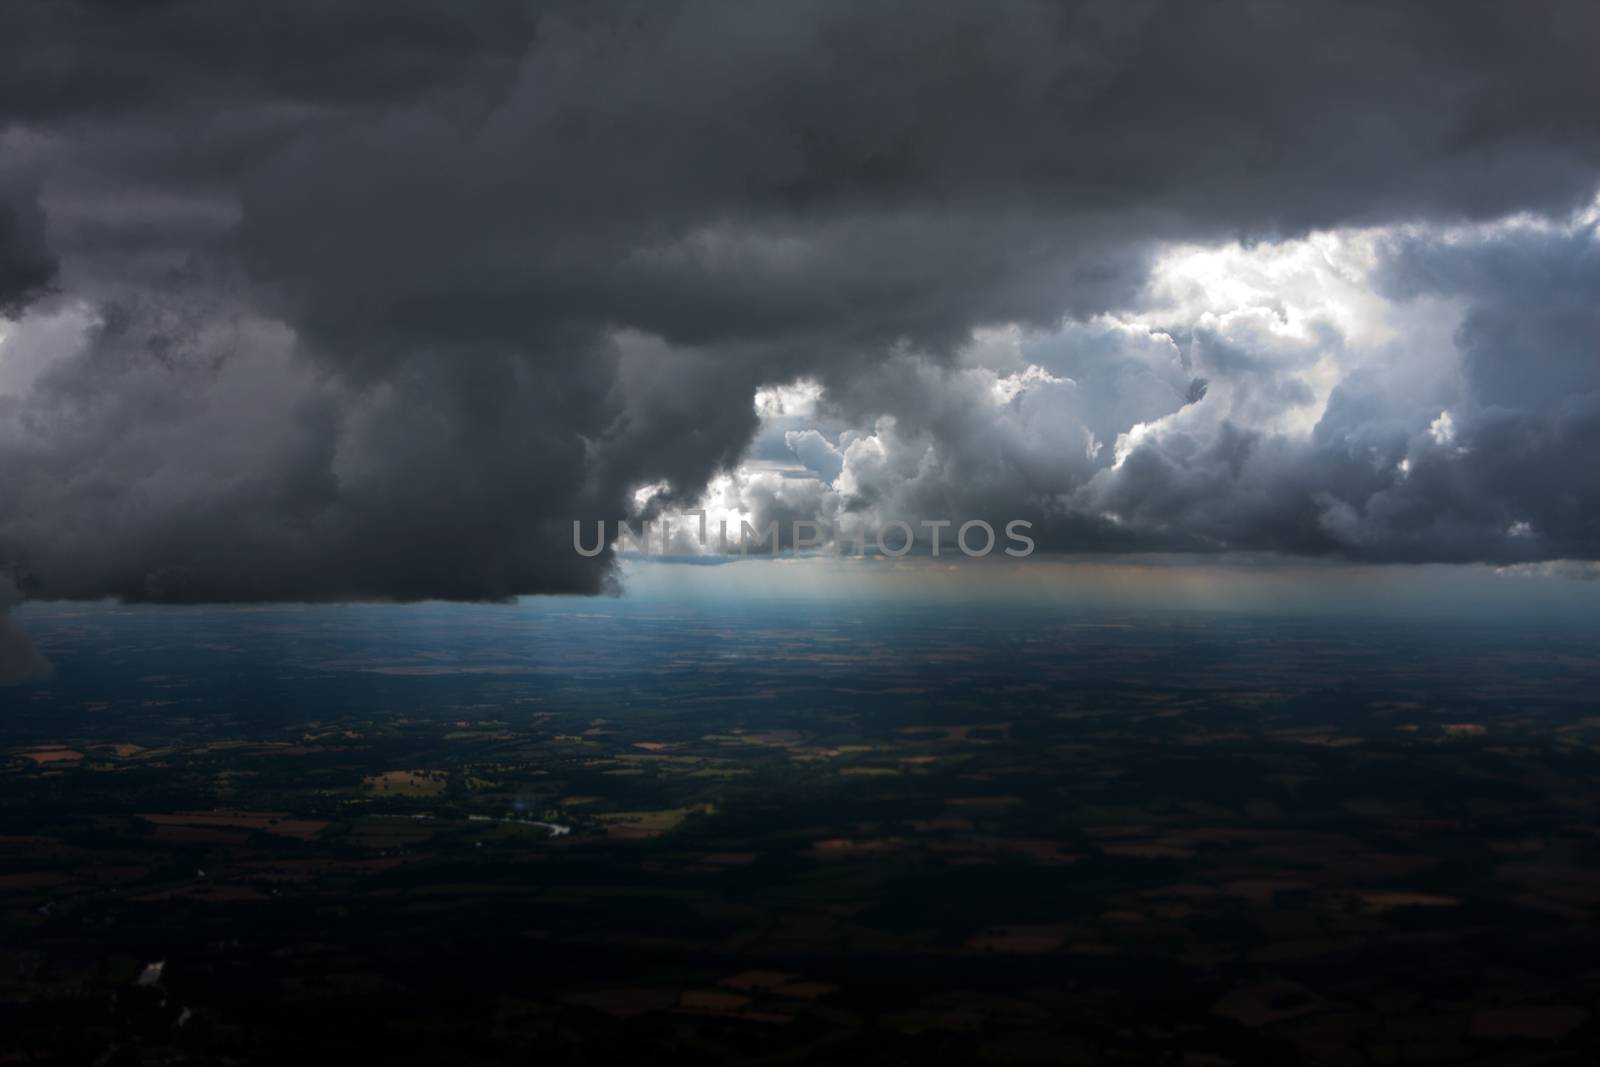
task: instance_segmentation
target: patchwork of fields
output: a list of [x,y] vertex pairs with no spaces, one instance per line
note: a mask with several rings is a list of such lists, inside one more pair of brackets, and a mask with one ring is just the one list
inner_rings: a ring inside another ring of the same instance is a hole
[[1600,660],[1581,636],[1414,632],[1399,626],[1175,615],[926,621],[914,616],[785,618],[531,608],[434,608],[429,639],[401,608],[156,612],[38,606],[30,625],[59,667],[53,681],[0,693],[0,1033],[12,1062],[264,1062],[399,1055],[406,1062],[595,1062],[647,1051],[651,1062],[789,1062],[805,1057],[926,1063],[1584,1063],[1600,1041],[1600,822]]

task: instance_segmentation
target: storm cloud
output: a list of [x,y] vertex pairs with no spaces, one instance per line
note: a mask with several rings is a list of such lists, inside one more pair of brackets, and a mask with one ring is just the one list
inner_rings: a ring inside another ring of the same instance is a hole
[[[1056,550],[1271,550],[1377,559],[1518,561],[1597,557],[1594,225],[1575,223],[1600,181],[1593,6],[1550,4],[1536,18],[1502,4],[832,4],[110,4],[27,1],[9,7],[0,64],[0,513],[0,562],[29,595],[169,600],[468,597],[604,590],[613,560],[571,552],[570,521],[627,515],[640,485],[659,486],[653,506],[695,503],[711,484],[805,514],[892,506],[925,515],[1032,514]],[[1361,276],[1407,334],[1369,339],[1331,313],[1275,330],[1270,299],[1225,314],[1159,288],[1174,247],[1285,247],[1320,232],[1373,234]],[[759,389],[814,381],[821,416],[773,428],[751,401]],[[772,485],[740,464],[779,451],[817,476]],[[1467,239],[1440,236],[1522,213],[1558,224]]]

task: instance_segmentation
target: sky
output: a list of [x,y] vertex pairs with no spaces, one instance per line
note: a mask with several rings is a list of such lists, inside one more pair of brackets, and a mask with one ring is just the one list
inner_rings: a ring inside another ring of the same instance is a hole
[[[1506,595],[1585,605],[1600,582],[1600,137],[1595,5],[1313,3],[534,3],[160,2],[136,7],[75,0],[18,0],[0,47],[0,662],[17,675],[37,659],[5,612],[24,597],[206,602],[586,595],[670,582],[827,584],[832,562],[765,559],[772,572],[628,562],[572,551],[572,524],[685,510],[752,522],[1026,521],[1051,575],[1073,568],[1109,589],[1228,587],[1237,601],[1319,602],[1323,588],[1435,589],[1483,607]],[[919,578],[961,588],[1022,588],[929,565]]]

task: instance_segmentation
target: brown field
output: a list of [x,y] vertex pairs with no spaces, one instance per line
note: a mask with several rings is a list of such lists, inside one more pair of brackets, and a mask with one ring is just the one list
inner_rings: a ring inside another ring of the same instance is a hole
[[0,874],[0,892],[8,891],[49,888],[73,881],[69,875],[52,871]]
[[815,856],[822,859],[836,859],[875,855],[905,847],[901,842],[887,839],[862,839],[832,838],[813,842],[812,851]]
[[700,805],[692,808],[679,808],[648,811],[614,812],[600,814],[595,817],[604,824],[607,836],[627,840],[658,837],[675,829],[692,813],[709,813],[715,809],[710,805]]
[[1064,945],[1071,932],[1069,928],[1060,926],[1009,926],[993,928],[976,935],[968,940],[965,946],[969,951],[1032,955],[1050,953],[1058,950]]
[[180,812],[168,814],[142,814],[137,817],[161,827],[177,827],[235,829],[259,831],[307,841],[331,824],[325,820],[291,818],[288,814],[278,812],[217,811],[213,812]]
[[678,1007],[687,1009],[720,1012],[736,1011],[752,1002],[750,997],[742,994],[711,990],[692,990],[684,992],[679,999]]
[[84,759],[84,754],[75,750],[63,748],[49,748],[26,751],[19,753],[21,757],[32,761],[37,765],[41,765],[60,763],[75,763]]
[[1460,901],[1454,897],[1428,893],[1400,891],[1368,891],[1355,894],[1368,912],[1380,913],[1404,907],[1453,907],[1459,905]]
[[1471,1036],[1495,1038],[1522,1037],[1537,1040],[1558,1040],[1587,1023],[1590,1016],[1590,1011],[1578,1007],[1551,1005],[1523,1005],[1482,1011],[1475,1014],[1470,1025]]
[[756,970],[742,972],[721,980],[718,984],[730,988],[745,991],[766,991],[789,983],[797,979],[799,975],[787,972]]
[[158,841],[180,844],[242,845],[248,842],[249,836],[247,832],[209,827],[190,826],[181,824],[161,824],[156,826],[155,837]]

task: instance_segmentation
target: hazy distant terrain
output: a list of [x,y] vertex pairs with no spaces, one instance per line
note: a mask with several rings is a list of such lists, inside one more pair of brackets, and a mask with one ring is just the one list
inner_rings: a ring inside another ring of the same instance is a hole
[[388,1052],[418,1062],[601,1062],[628,1052],[701,1063],[873,1057],[884,1063],[1586,1063],[1600,1043],[1600,924],[1600,655],[1592,633],[1190,614],[979,613],[745,606],[723,612],[554,599],[511,607],[151,609],[33,604],[27,626],[58,669],[50,682],[0,691],[0,1040],[20,1063],[288,1062],[308,1054],[362,1062]]

